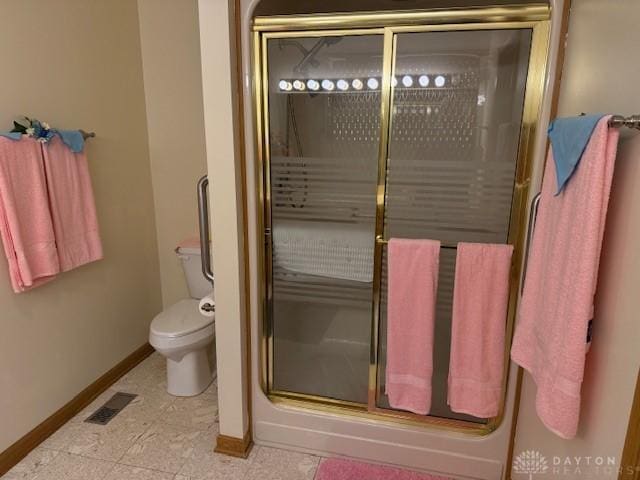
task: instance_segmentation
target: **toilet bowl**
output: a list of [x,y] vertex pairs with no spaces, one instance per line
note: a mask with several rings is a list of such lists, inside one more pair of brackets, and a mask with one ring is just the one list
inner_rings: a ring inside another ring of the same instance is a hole
[[181,300],[165,309],[153,319],[150,326],[149,343],[162,355],[167,358],[167,391],[173,396],[194,396],[204,391],[215,377],[215,365],[212,347],[215,339],[214,319],[201,315],[199,309],[199,300],[212,291],[212,285],[204,279],[200,271],[200,249],[195,246],[179,246],[176,250],[181,261],[189,289],[192,298]]

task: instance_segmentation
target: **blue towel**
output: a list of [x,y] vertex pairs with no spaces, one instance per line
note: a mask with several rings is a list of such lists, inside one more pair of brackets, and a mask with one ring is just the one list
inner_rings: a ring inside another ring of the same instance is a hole
[[64,144],[71,149],[74,153],[78,153],[82,151],[84,147],[84,139],[81,132],[78,130],[54,130],[55,133],[59,135]]
[[[58,135],[64,144],[71,149],[72,153],[80,153],[84,148],[84,138],[80,132],[80,130],[58,130],[52,129],[51,131],[56,135]],[[0,137],[6,137],[12,140],[19,140],[22,138],[22,134],[17,132],[0,132]]]
[[598,121],[605,115],[603,114],[594,114],[575,117],[561,118],[557,119],[550,124],[548,131],[548,135],[551,141],[556,170],[557,186],[556,196],[560,193],[563,189],[576,169]]
[[[82,152],[85,143],[84,138],[79,130],[60,130],[52,129],[51,131],[59,136],[63,142],[68,148],[75,153]],[[22,134],[18,132],[14,132],[0,131],[0,136],[6,137],[16,141],[21,140]]]
[[21,133],[17,132],[0,131],[0,136],[9,138],[16,141],[21,139],[22,135]]

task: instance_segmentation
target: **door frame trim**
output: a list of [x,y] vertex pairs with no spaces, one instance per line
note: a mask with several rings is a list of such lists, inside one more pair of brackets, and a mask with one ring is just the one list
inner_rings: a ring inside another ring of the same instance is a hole
[[[626,436],[624,447],[620,463],[621,470],[618,479],[621,480],[636,480],[640,479],[640,470],[637,469],[640,464],[640,371],[639,369],[635,390]],[[633,467],[633,471],[627,469]]]

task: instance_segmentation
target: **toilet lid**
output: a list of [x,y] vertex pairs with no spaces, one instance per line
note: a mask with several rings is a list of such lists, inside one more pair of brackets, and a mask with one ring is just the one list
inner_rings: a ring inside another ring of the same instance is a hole
[[155,335],[174,338],[190,334],[209,326],[214,323],[214,318],[207,318],[200,314],[199,309],[199,301],[195,299],[184,299],[170,306],[154,318],[151,324],[151,332]]

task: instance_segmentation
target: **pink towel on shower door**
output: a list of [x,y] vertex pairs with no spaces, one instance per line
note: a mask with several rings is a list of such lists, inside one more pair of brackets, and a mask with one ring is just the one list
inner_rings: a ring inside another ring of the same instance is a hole
[[67,271],[82,265],[102,258],[103,253],[98,228],[96,209],[86,155],[82,153],[74,153],[65,145],[59,137],[55,136],[52,140],[43,146],[44,163],[47,177],[51,211],[61,271]]
[[60,271],[47,195],[47,187],[40,145],[36,140],[24,137],[17,141],[0,136],[0,233],[8,262],[10,278],[13,290],[17,293],[30,289],[52,279]]
[[452,317],[452,330],[448,387],[448,404],[452,411],[469,414],[481,418],[497,417],[500,409],[505,351],[504,352],[505,333],[509,294],[509,282],[513,245],[469,243],[459,243],[457,249]]
[[556,181],[553,154],[551,148],[547,159],[538,214],[528,264],[523,295],[520,305],[511,356],[514,361],[530,372],[537,385],[536,408],[538,415],[547,428],[563,438],[572,439],[577,433],[580,408],[580,393],[587,349],[587,331],[594,312],[593,303],[597,282],[599,261],[619,133],[616,129],[608,129],[608,115],[599,121],[584,152],[578,168],[562,192],[555,197]]
[[391,407],[423,415],[429,414],[431,403],[431,391],[433,338],[439,263],[440,241],[431,240],[390,239],[388,246],[388,291],[387,336],[386,391]]

